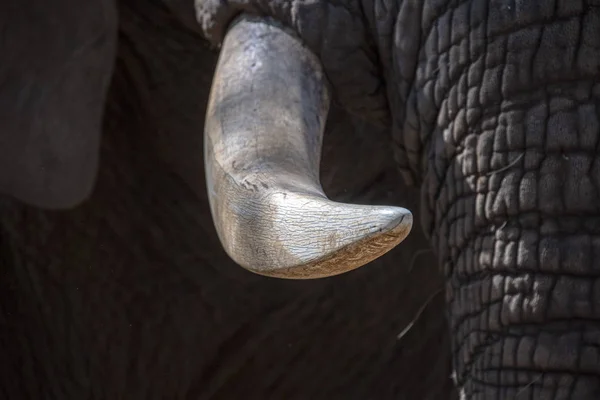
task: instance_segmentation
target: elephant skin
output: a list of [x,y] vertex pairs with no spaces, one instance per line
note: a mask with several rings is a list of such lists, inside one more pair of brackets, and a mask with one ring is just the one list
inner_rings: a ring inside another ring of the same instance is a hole
[[[361,269],[335,278],[308,282],[284,281],[259,277],[237,267],[222,251],[212,224],[205,190],[202,157],[202,131],[207,98],[217,55],[201,37],[199,27],[173,16],[187,13],[155,1],[128,1],[119,3],[119,45],[104,114],[98,173],[90,198],[69,211],[44,211],[5,197],[0,202],[0,322],[0,399],[333,399],[449,399],[456,395],[450,376],[450,339],[444,315],[441,272],[423,234],[416,227],[401,247]],[[389,147],[389,133],[334,107],[330,114],[324,143],[322,183],[333,200],[402,205],[417,210],[420,192],[402,185]],[[0,102],[9,101],[1,89]],[[193,4],[178,2],[193,11]]]

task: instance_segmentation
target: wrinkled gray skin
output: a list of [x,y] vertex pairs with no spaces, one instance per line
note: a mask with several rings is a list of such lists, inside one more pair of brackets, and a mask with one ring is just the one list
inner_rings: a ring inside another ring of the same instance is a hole
[[[389,1],[302,2],[267,0],[198,1],[195,8],[190,0],[130,1],[119,5],[119,50],[110,92],[104,100],[102,85],[113,64],[95,62],[111,58],[115,24],[104,20],[104,36],[93,29],[101,12],[89,12],[73,39],[77,57],[58,58],[57,65],[75,63],[91,87],[77,87],[61,97],[81,96],[77,114],[53,101],[48,115],[31,110],[47,82],[40,78],[20,102],[2,85],[0,100],[17,119],[3,136],[16,138],[19,125],[51,114],[56,125],[75,117],[77,135],[100,136],[98,108],[106,104],[98,176],[93,195],[82,206],[68,212],[47,213],[6,201],[2,203],[2,350],[12,374],[2,375],[2,388],[14,397],[24,393],[62,398],[98,397],[283,398],[447,398],[451,394],[447,356],[451,352],[455,383],[464,397],[475,399],[591,399],[600,396],[600,172],[600,7],[592,1]],[[366,121],[382,126],[382,131],[353,122],[338,109],[331,115],[324,175],[325,188],[335,199],[395,203],[415,210],[414,192],[403,187],[386,160],[386,132],[391,128],[396,159],[405,181],[420,188],[420,213],[426,233],[444,273],[449,336],[441,318],[442,296],[435,297],[413,329],[399,340],[395,338],[441,284],[429,254],[424,254],[410,272],[405,268],[415,250],[424,247],[416,231],[400,247],[372,265],[341,277],[315,282],[285,282],[251,276],[226,261],[212,229],[202,183],[200,137],[211,66],[201,36],[218,46],[231,19],[241,12],[271,16],[290,27],[320,58],[341,108]],[[46,139],[40,153],[55,161],[39,169],[32,167],[40,155],[32,154],[23,170],[46,185],[40,193],[3,173],[0,185],[34,204],[60,208],[82,200],[94,171],[93,159],[77,157],[82,148],[58,146],[71,138],[43,136],[48,124],[28,127],[34,137]],[[2,146],[0,160],[17,152]],[[63,0],[54,9],[77,9]],[[52,42],[53,28],[40,36]],[[25,64],[17,72],[26,77]]]

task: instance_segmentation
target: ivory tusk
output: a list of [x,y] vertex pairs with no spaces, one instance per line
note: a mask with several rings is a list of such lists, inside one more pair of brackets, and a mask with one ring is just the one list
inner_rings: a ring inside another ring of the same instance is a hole
[[323,133],[329,106],[329,93],[319,60],[293,35],[269,20],[243,16],[233,23],[224,40],[212,85],[205,126],[205,155],[207,188],[213,220],[222,245],[230,257],[241,266],[258,274],[283,278],[306,279],[332,276],[360,267],[389,251],[407,237],[412,225],[412,215],[409,210],[399,207],[342,204],[328,199],[320,186],[319,169]]

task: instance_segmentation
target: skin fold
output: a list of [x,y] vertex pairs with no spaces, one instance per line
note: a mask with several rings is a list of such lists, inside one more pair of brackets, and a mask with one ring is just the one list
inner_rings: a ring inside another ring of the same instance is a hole
[[[43,212],[4,198],[1,205],[2,221],[2,345],[11,374],[1,386],[9,398],[50,393],[57,398],[161,397],[161,392],[185,398],[231,398],[240,394],[279,398],[369,398],[451,398],[450,369],[460,397],[467,399],[592,399],[600,397],[600,240],[600,34],[600,4],[594,1],[332,1],[310,2],[274,0],[154,0],[143,3],[132,0],[119,2],[119,47],[113,65],[90,69],[100,78],[113,78],[106,102],[84,102],[91,92],[98,100],[102,85],[78,93],[91,116],[105,108],[97,187],[85,205],[65,213]],[[443,274],[448,328],[441,321],[442,300],[433,298],[430,314],[410,343],[395,339],[425,302],[442,285],[433,262],[420,261],[413,291],[405,287],[408,277],[394,265],[408,265],[420,242],[412,239],[374,265],[333,280],[307,284],[266,280],[245,275],[226,260],[217,242],[202,189],[201,130],[206,97],[198,94],[210,85],[215,56],[202,48],[204,37],[216,51],[231,21],[241,13],[273,18],[293,31],[320,60],[331,87],[340,128],[329,146],[334,161],[353,160],[343,168],[333,163],[321,173],[330,177],[332,196],[380,200],[394,198],[403,206],[416,208],[414,197],[419,196],[421,223]],[[374,154],[384,154],[390,143],[386,133],[391,132],[395,160],[404,182],[419,189],[409,193],[383,163],[355,161],[369,152],[364,143],[385,143]],[[56,121],[68,121],[67,112],[61,109]],[[6,91],[0,85],[0,101],[7,102]],[[90,185],[89,176],[74,187]],[[343,171],[360,164],[359,172]],[[63,148],[50,138],[51,148]],[[343,175],[350,189],[344,193]]]

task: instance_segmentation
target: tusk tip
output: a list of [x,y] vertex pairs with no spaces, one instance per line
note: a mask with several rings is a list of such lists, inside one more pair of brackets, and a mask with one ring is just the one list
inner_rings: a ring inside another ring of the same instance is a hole
[[[358,268],[385,254],[404,240],[411,231],[413,219],[411,212],[401,207],[354,205],[337,203],[324,198],[318,198],[309,203],[303,201],[303,209],[297,209],[294,218],[279,217],[277,225],[281,224],[278,230],[285,235],[285,240],[274,240],[271,247],[278,250],[272,252],[267,263],[264,258],[260,263],[244,266],[253,272],[267,276],[289,279],[311,279],[328,277],[341,274]],[[286,208],[289,216],[289,202]]]

